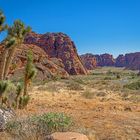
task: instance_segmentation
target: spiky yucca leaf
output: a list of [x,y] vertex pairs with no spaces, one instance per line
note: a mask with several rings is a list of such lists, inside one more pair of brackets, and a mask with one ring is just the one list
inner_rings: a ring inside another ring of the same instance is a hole
[[6,81],[0,81],[0,96],[2,96],[5,91],[6,93],[6,91],[8,87],[8,82]]
[[35,76],[37,72],[35,68],[34,67],[30,73],[29,72],[28,79],[31,79],[32,80]]
[[28,103],[30,99],[30,96],[29,95],[25,95],[21,97],[20,96],[19,104],[19,108],[22,109],[27,106]]
[[20,96],[23,88],[23,84],[22,83],[18,83],[17,85],[16,92],[17,96]]

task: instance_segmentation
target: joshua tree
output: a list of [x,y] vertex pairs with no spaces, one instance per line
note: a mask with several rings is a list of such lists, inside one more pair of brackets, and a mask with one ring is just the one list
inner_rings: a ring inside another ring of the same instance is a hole
[[[34,65],[33,62],[33,55],[31,51],[29,51],[27,55],[27,63],[25,68],[24,83],[24,92],[22,96],[19,95],[21,95],[19,91],[18,93],[19,93],[18,99],[19,97],[18,108],[19,108],[21,109],[25,107],[28,103],[30,99],[30,96],[28,94],[28,87],[32,80],[36,74],[36,70]],[[21,88],[18,90],[21,91]]]
[[6,29],[7,27],[8,26],[4,24],[5,22],[5,16],[1,10],[0,11],[0,33]]
[[[2,53],[0,59],[0,80],[3,80],[4,64],[5,60],[5,55],[6,54]],[[4,24],[5,22],[5,17],[2,11],[0,9],[0,33],[6,29],[7,27],[8,26]]]
[[7,42],[10,42],[12,39],[13,44],[10,47],[8,51],[8,55],[7,60],[5,65],[4,74],[4,78],[6,78],[8,74],[9,69],[15,53],[17,47],[19,47],[24,41],[24,39],[27,34],[28,33],[32,30],[31,29],[30,27],[25,27],[24,23],[19,20],[16,20],[13,25],[14,26],[9,27],[8,30],[8,35],[6,39]]
[[19,107],[20,97],[21,99],[22,93],[23,85],[20,81],[20,83],[18,83],[16,87],[18,88],[16,88],[16,92],[15,105],[16,109],[20,108]]
[[12,38],[8,41],[5,41],[4,44],[5,45],[3,53],[1,54],[0,67],[0,80],[4,80],[4,75],[6,63],[8,56],[8,52],[9,48],[15,44],[15,40],[16,39]]
[[0,81],[0,103],[2,107],[2,97],[8,86],[8,83],[5,81]]
[[30,84],[32,79],[33,79],[36,74],[36,70],[34,65],[33,62],[33,55],[31,51],[29,51],[27,55],[27,63],[25,69],[24,85],[24,95],[28,95],[27,90],[28,92],[27,88],[28,90],[28,85]]

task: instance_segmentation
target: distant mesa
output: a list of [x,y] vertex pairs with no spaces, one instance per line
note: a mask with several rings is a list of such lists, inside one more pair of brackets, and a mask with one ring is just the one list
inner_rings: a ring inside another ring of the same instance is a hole
[[134,53],[130,53],[123,55],[122,54],[117,57],[116,59],[112,57],[114,56],[110,54],[105,53],[107,54],[96,55],[90,54],[88,53],[80,56],[82,61],[82,62],[87,69],[90,70],[91,70],[97,67],[110,66],[121,67],[125,67],[127,69],[136,70],[140,70],[140,52],[136,52]]

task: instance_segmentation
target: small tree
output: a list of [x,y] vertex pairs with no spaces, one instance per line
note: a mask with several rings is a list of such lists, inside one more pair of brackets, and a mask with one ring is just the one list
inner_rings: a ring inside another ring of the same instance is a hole
[[27,63],[25,67],[25,71],[24,84],[24,95],[28,95],[28,91],[27,93],[28,90],[28,87],[34,77],[35,77],[36,73],[37,72],[35,67],[33,63],[33,55],[32,51],[29,51],[27,55]]
[[5,24],[4,25],[5,22],[5,18],[6,20],[5,16],[1,10],[0,11],[0,33],[6,29],[7,29],[8,26]]
[[[5,65],[4,66],[6,59],[6,53],[2,53],[0,59],[0,80],[3,80],[4,69]],[[7,25],[5,25],[5,18],[6,20],[5,16],[1,10],[0,11],[0,33],[6,29],[7,29]]]
[[8,83],[5,81],[0,81],[0,102],[2,107],[2,98],[5,91],[6,93],[7,86],[8,88]]
[[14,42],[9,49],[8,54],[8,55],[5,67],[4,73],[4,77],[6,78],[8,74],[10,66],[12,61],[17,47],[19,47],[24,41],[25,36],[31,31],[31,29],[28,25],[27,28],[22,21],[18,20],[16,20],[13,25],[14,26],[9,27],[8,30],[8,35],[6,39],[7,43],[8,42],[12,40],[14,40]]
[[19,103],[19,108],[21,109],[25,107],[28,103],[30,99],[30,97],[28,93],[28,87],[31,83],[36,74],[36,72],[37,72],[33,63],[33,56],[32,51],[29,51],[27,55],[27,63],[25,67],[24,83],[24,91],[23,96],[20,96]]

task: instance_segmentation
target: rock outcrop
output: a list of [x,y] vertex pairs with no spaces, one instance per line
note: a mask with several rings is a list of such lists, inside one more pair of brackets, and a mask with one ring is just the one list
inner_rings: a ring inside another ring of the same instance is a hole
[[109,66],[124,67],[127,69],[136,70],[140,70],[140,52],[135,52],[137,53],[130,53],[123,55],[119,55],[115,60],[112,55],[108,54],[97,55],[89,54],[85,54],[80,56],[83,63],[85,67],[89,70],[91,70],[97,67]]
[[15,117],[15,114],[13,110],[7,109],[8,110],[0,108],[0,131],[3,131],[5,128],[5,124],[9,121]]
[[[44,80],[48,78],[52,78],[57,76],[64,78],[68,77],[69,75],[65,69],[61,59],[51,58],[46,54],[44,50],[39,47],[35,45],[32,45],[24,44],[17,48],[14,59],[13,60],[12,64],[10,68],[9,76],[12,78],[17,79],[23,77],[25,67],[27,60],[27,54],[30,49],[33,53],[34,63],[38,71],[37,73],[37,77],[35,77],[39,80]],[[0,50],[2,50],[1,48],[0,46]]]
[[116,60],[115,66],[120,67],[124,67],[128,69],[136,70],[140,70],[140,52],[135,52],[137,53],[130,53],[123,55],[119,55]]
[[101,67],[104,66],[114,66],[115,64],[115,60],[112,55],[108,54],[95,55],[91,54],[84,54],[86,55],[81,55],[81,59],[85,67],[89,70],[91,70],[99,66]]
[[87,74],[87,72],[81,61],[81,60],[77,53],[76,47],[74,43],[66,34],[60,33],[51,33],[41,34],[37,34],[33,32],[27,36],[25,40],[25,44],[30,44],[38,46],[43,49],[44,49],[46,53],[49,57],[54,58],[61,59],[65,69],[68,73],[72,75],[83,74]]
[[89,54],[90,53],[83,55],[80,56],[83,64],[88,70],[91,70],[97,67],[98,63],[97,65],[97,61],[95,55]]
[[105,53],[106,54],[96,55],[95,55],[97,63],[97,66],[114,66],[115,64],[115,58],[114,60],[113,55]]
[[118,67],[124,67],[125,65],[125,56],[122,54],[118,56],[115,61],[115,66]]

